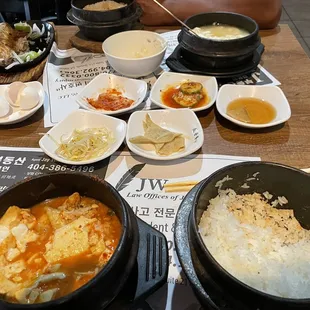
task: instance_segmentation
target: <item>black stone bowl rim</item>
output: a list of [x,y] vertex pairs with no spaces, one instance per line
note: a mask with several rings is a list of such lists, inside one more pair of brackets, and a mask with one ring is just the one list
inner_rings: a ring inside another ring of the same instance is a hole
[[[231,12],[221,11],[217,11],[215,12],[210,12],[202,13],[191,16],[184,21],[185,24],[189,26],[188,23],[191,19],[198,16],[213,15],[219,14],[224,15],[230,15],[238,16],[241,18],[253,23],[254,26],[255,24],[255,30],[245,37],[221,41],[221,40],[213,40],[198,36],[197,34],[197,39],[201,39],[205,42],[210,42],[214,43],[216,41],[216,43],[222,44],[234,42],[239,41],[244,41],[256,35],[259,31],[259,27],[256,21],[250,17],[242,14]],[[183,30],[189,34],[191,36],[196,37],[196,36],[189,31],[186,27],[182,26],[181,32]]]
[[250,291],[267,299],[279,302],[290,304],[310,304],[310,298],[304,298],[300,299],[292,298],[284,298],[269,294],[258,290],[242,282],[232,275],[222,267],[212,255],[204,243],[200,234],[198,230],[198,226],[196,220],[196,212],[199,198],[204,190],[211,180],[215,178],[220,174],[227,173],[229,176],[229,171],[232,169],[245,166],[268,166],[277,167],[281,169],[287,169],[299,174],[301,174],[309,178],[310,183],[310,175],[303,171],[299,169],[286,165],[278,163],[263,161],[252,161],[248,162],[243,162],[230,165],[222,168],[213,173],[208,177],[202,181],[197,185],[197,190],[194,197],[193,202],[193,208],[191,213],[189,217],[189,221],[195,225],[192,230],[196,239],[208,260],[212,262],[218,271],[222,273],[236,283],[246,289]]
[[137,8],[134,14],[127,17],[121,20],[108,22],[101,22],[103,23],[95,22],[91,22],[75,17],[71,8],[67,13],[67,20],[79,27],[89,28],[93,28],[93,29],[97,28],[99,29],[111,27],[119,27],[138,20],[141,16],[142,15],[142,11],[140,7],[137,7]]
[[189,281],[191,286],[199,301],[203,301],[207,303],[210,308],[214,310],[219,310],[219,309],[212,299],[208,292],[204,289],[197,275],[197,273],[194,267],[192,254],[190,249],[191,243],[189,236],[189,219],[191,212],[190,204],[192,203],[194,194],[199,186],[198,183],[194,188],[189,191],[181,203],[176,215],[174,237],[176,247],[176,251],[178,259],[186,276]]
[[[114,13],[120,13],[125,11],[129,9],[128,8],[136,3],[136,0],[131,0],[129,4],[127,4],[127,6],[120,8],[106,11],[102,11],[84,10],[84,9],[79,7],[75,5],[76,0],[71,0],[71,8],[76,11],[79,12],[86,12],[89,14],[94,14],[99,15],[103,18]],[[89,4],[93,4],[99,1],[100,0],[96,1],[92,0]]]
[[[255,20],[245,15],[229,12],[217,11],[219,12],[210,12],[197,14],[192,16],[185,20],[185,23],[191,28],[197,27],[191,23],[192,19],[197,19],[209,16],[226,16],[228,17],[233,16],[252,24],[254,28],[250,34],[245,37],[227,40],[214,40],[201,37],[190,32],[184,25],[178,35],[178,42],[183,48],[197,55],[217,58],[226,57],[235,57],[252,53],[261,43],[261,39],[259,33],[259,27]],[[239,48],[232,48],[234,43],[238,43]],[[226,22],[228,24],[233,25],[233,23]]]
[[233,59],[239,56],[244,56],[252,54],[254,54],[256,49],[261,45],[262,45],[260,37],[254,45],[248,46],[244,48],[242,53],[235,54],[237,53],[235,51],[231,51],[227,49],[227,51],[224,51],[225,47],[224,48],[223,46],[223,51],[219,52],[215,52],[211,51],[203,52],[195,50],[195,47],[190,46],[182,40],[182,33],[180,32],[177,37],[177,39],[181,48],[190,52],[197,55],[205,57],[214,58],[218,59],[229,58]]
[[[97,279],[105,276],[114,266],[116,261],[119,257],[120,249],[125,245],[126,241],[127,226],[129,222],[129,214],[122,212],[122,218],[120,219],[122,224],[122,231],[120,239],[118,244],[113,254],[105,266],[90,280],[85,284],[76,290],[66,295],[48,302],[41,303],[35,304],[27,304],[11,303],[1,298],[1,302],[10,305],[16,305],[16,309],[40,309],[51,306],[57,307],[57,305],[62,304],[66,302],[71,299],[74,299],[80,292],[89,288],[95,282],[97,282]],[[43,178],[47,178],[51,176],[57,177],[57,175],[64,175],[81,176],[90,180],[104,184],[114,196],[123,210],[127,210],[126,202],[122,198],[115,188],[106,181],[97,176],[88,173],[74,172],[53,172],[55,173],[46,174],[28,178],[18,182],[1,193],[0,196],[7,194],[13,189],[29,182],[30,181]]]

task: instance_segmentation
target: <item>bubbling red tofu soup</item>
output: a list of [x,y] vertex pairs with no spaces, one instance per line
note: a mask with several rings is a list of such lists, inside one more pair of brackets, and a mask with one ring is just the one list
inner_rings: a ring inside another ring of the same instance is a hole
[[113,254],[119,242],[122,229],[121,223],[116,215],[111,209],[95,199],[80,196],[78,192],[68,197],[61,197],[47,200],[29,209],[22,209],[17,206],[11,206],[0,220],[0,294],[2,298],[10,302],[28,304],[47,302],[69,294],[89,281],[105,266]]

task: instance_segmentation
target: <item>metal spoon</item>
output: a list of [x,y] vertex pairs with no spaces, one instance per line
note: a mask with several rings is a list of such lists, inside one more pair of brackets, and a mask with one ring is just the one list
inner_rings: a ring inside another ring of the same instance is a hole
[[154,2],[164,10],[176,20],[182,25],[195,36],[200,38],[191,28],[178,18],[164,6],[156,0],[153,0],[153,2]]

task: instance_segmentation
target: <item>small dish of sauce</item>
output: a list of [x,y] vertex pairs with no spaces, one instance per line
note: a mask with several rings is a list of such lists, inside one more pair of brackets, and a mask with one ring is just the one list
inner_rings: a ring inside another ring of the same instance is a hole
[[269,123],[275,119],[277,113],[275,108],[268,102],[264,100],[256,98],[248,97],[239,98],[234,100],[228,104],[226,112],[229,116],[239,121],[250,124],[265,124]]
[[209,103],[209,98],[207,93],[205,89],[201,83],[189,81],[175,85],[169,86],[165,89],[161,91],[161,99],[162,103],[168,107],[177,109],[180,108],[197,108],[205,106]]

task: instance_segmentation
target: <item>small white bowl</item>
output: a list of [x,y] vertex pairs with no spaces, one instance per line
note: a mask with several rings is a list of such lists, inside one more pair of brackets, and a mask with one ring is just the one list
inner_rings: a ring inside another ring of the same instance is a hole
[[[134,109],[143,102],[147,92],[147,84],[145,81],[126,78],[111,74],[102,73],[96,77],[80,92],[76,98],[77,103],[83,108],[91,111],[95,111],[103,114],[110,115],[114,115],[124,113]],[[106,88],[114,88],[118,89],[122,91],[124,96],[135,101],[130,107],[114,111],[100,110],[93,107],[87,102],[86,98],[97,98],[99,94],[103,92]]]
[[[8,114],[0,118],[0,125],[6,125],[15,124],[23,121],[29,118],[41,108],[44,102],[45,98],[45,93],[43,87],[41,83],[36,81],[32,81],[34,82],[30,82],[24,83],[27,85],[32,87],[36,89],[39,95],[39,101],[37,105],[31,109],[27,110],[23,110],[19,107],[10,106],[10,109]],[[5,96],[6,90],[9,85],[0,85],[0,96],[5,99]],[[9,102],[5,101],[9,104]]]
[[[264,128],[274,126],[286,122],[291,116],[291,111],[289,103],[286,97],[283,92],[279,87],[275,86],[257,86],[235,85],[225,85],[220,88],[217,99],[216,103],[216,107],[218,111],[223,117],[240,126],[248,128]],[[268,102],[274,107],[276,111],[276,115],[275,119],[268,123],[264,124],[251,124],[239,121],[227,115],[227,105],[234,100],[243,97],[248,97],[260,99]]]
[[215,102],[218,92],[218,86],[216,78],[207,76],[195,75],[177,73],[169,72],[164,72],[157,80],[153,86],[150,95],[150,99],[153,103],[162,108],[176,110],[176,109],[169,107],[162,103],[161,96],[161,92],[166,89],[170,86],[176,86],[185,81],[188,80],[201,83],[207,92],[209,99],[209,103],[204,106],[196,108],[191,108],[189,109],[195,112],[204,110],[210,108]]
[[[156,160],[171,160],[184,157],[196,151],[202,147],[204,139],[203,129],[202,128],[199,120],[194,112],[188,109],[180,109],[176,110],[162,110],[140,111],[132,113],[128,121],[128,127],[126,137],[126,142],[129,149],[134,153],[143,157]],[[171,131],[182,133],[185,137],[185,149],[177,153],[174,153],[168,156],[161,156],[156,154],[155,150],[145,150],[138,145],[130,142],[130,138],[144,134],[143,122],[148,113],[153,121],[160,126]]]
[[[164,57],[167,47],[167,41],[161,36],[155,32],[140,30],[134,30],[132,31],[127,31],[115,34],[106,39],[102,44],[102,48],[110,64],[116,71],[125,76],[132,77],[141,77],[149,75],[159,67]],[[147,56],[138,58],[136,57],[142,55],[144,54]]]
[[[122,120],[94,112],[91,112],[83,110],[78,110],[73,112],[62,121],[56,125],[51,129],[40,139],[39,144],[40,148],[50,157],[59,162],[72,165],[82,165],[94,163],[102,160],[112,155],[118,149],[125,139],[126,131],[126,122]],[[56,151],[58,147],[56,144],[48,135],[52,136],[58,142],[62,136],[70,136],[75,129],[98,128],[104,126],[113,132],[115,141],[106,153],[99,157],[82,161],[75,161],[67,160],[57,155]]]

